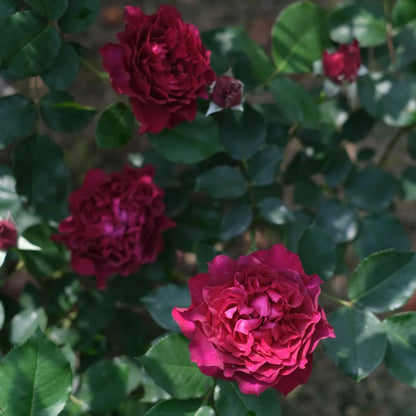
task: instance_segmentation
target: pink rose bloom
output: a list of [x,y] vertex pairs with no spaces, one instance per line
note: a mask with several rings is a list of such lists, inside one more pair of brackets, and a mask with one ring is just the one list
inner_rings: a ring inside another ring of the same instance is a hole
[[208,99],[207,87],[215,80],[216,76],[209,64],[210,52],[205,49],[201,42],[199,31],[195,26],[183,22],[179,13],[173,6],[160,6],[155,15],[146,15],[138,7],[126,6],[124,16],[125,30],[117,35],[119,44],[109,43],[100,49],[103,59],[103,66],[109,72],[112,86],[120,94],[129,95],[134,114],[141,124],[140,135],[146,132],[157,133],[166,127],[171,128],[184,121],[191,121],[195,118],[197,110],[197,97]]
[[0,250],[5,251],[12,247],[16,247],[18,235],[16,227],[12,221],[8,220],[0,220]]
[[322,281],[317,275],[306,276],[297,255],[289,251],[282,245],[276,245],[267,250],[260,250],[246,256],[242,256],[236,261],[225,255],[216,256],[209,265],[208,273],[198,274],[189,280],[192,303],[189,308],[174,308],[172,314],[184,335],[190,339],[191,360],[196,363],[204,374],[238,382],[240,389],[243,393],[259,395],[270,386],[286,395],[297,386],[306,382],[310,375],[312,367],[312,354],[321,339],[335,336],[332,328],[328,323],[324,312],[317,302]]
[[164,215],[163,190],[153,182],[154,170],[151,165],[140,169],[126,166],[123,170],[109,175],[98,169],[88,171],[81,188],[71,194],[69,202],[71,215],[59,224],[60,235],[53,235],[52,240],[65,244],[71,252],[71,267],[78,273],[84,275],[95,275],[97,279],[97,288],[106,289],[106,278],[115,274],[128,275],[138,269],[142,264],[154,262],[163,247],[162,233],[175,224]]
[[361,59],[359,45],[359,41],[355,40],[350,44],[340,45],[335,53],[329,53],[324,50],[322,60],[324,74],[333,82],[340,85],[343,81],[350,82],[354,81],[357,77],[358,71],[361,65]]
[[218,78],[213,89],[211,97],[212,101],[218,106],[222,108],[229,108],[234,107],[241,104],[243,95],[243,84],[240,80],[224,75]]

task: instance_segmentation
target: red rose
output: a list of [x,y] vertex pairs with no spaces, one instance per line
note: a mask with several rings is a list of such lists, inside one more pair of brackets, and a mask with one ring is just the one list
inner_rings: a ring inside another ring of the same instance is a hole
[[60,235],[54,235],[53,240],[65,244],[71,252],[71,267],[80,274],[96,276],[98,289],[106,289],[106,278],[117,273],[127,276],[143,264],[153,262],[163,247],[162,232],[175,224],[164,215],[163,191],[153,181],[154,170],[151,165],[140,169],[125,166],[123,171],[108,175],[100,169],[91,170],[87,173],[82,187],[70,194],[70,216],[62,221],[59,226]]
[[171,128],[184,121],[191,121],[195,118],[197,110],[197,97],[208,99],[207,87],[217,78],[209,64],[210,53],[202,45],[198,29],[194,26],[183,22],[179,13],[173,6],[160,6],[154,15],[146,15],[137,7],[129,6],[125,8],[124,18],[126,25],[125,30],[117,35],[119,44],[109,43],[100,49],[103,59],[103,66],[109,72],[113,88],[120,94],[129,95],[134,114],[141,123],[140,135],[146,132],[157,133],[166,127]]
[[358,71],[361,65],[361,59],[359,46],[359,42],[355,39],[351,44],[341,45],[338,48],[337,52],[329,53],[324,50],[322,60],[324,74],[334,83],[339,84],[343,82],[343,81],[350,82],[354,81],[357,77]]
[[5,251],[12,247],[16,247],[18,235],[16,227],[12,221],[6,220],[0,220],[0,250]]
[[312,354],[321,339],[335,336],[333,330],[327,321],[323,309],[317,304],[322,280],[316,275],[307,276],[304,272],[298,256],[281,245],[276,245],[267,250],[260,250],[249,255],[241,257],[236,261],[224,255],[216,256],[209,265],[208,273],[198,274],[189,280],[192,303],[189,308],[174,308],[172,314],[184,335],[191,339],[190,346],[191,360],[196,363],[204,374],[238,382],[242,393],[258,395],[270,386],[286,395],[297,386],[307,381],[312,367]]
[[234,107],[242,103],[243,89],[243,83],[239,80],[225,75],[218,78],[213,89],[211,98],[214,103],[218,106],[222,108],[229,108]]

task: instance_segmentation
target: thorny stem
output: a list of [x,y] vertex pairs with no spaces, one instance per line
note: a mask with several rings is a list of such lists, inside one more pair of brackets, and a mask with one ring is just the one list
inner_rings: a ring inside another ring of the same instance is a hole
[[404,134],[409,131],[411,127],[406,127],[404,128],[399,128],[390,140],[383,152],[381,156],[377,165],[378,167],[382,167],[385,166],[387,160],[391,152],[396,145],[399,141],[403,134]]
[[353,302],[344,300],[334,296],[328,293],[322,291],[321,294],[322,296],[326,298],[342,305],[350,308],[351,307],[353,306]]
[[82,64],[98,77],[101,81],[106,82],[108,81],[109,77],[107,73],[98,69],[93,65],[89,62],[83,58],[79,57],[79,60],[81,64]]

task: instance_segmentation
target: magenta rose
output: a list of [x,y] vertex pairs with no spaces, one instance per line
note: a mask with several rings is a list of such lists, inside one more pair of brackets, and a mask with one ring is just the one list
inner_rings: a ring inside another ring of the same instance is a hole
[[163,247],[162,232],[174,225],[173,221],[167,218],[164,213],[163,190],[153,182],[154,170],[151,165],[140,169],[126,166],[123,170],[109,175],[98,169],[88,171],[82,187],[71,194],[69,208],[71,215],[59,224],[59,234],[52,237],[54,241],[64,243],[71,252],[71,267],[79,274],[96,276],[98,289],[106,289],[106,278],[115,274],[127,275],[138,269],[142,264],[154,262]]
[[240,80],[227,76],[223,75],[216,80],[212,93],[211,98],[214,103],[218,106],[222,108],[229,108],[234,107],[241,104],[243,96],[243,84]]
[[324,75],[336,84],[340,84],[343,82],[353,82],[357,77],[358,71],[361,65],[361,59],[359,45],[359,43],[355,38],[351,44],[340,45],[337,51],[333,53],[323,52],[322,62]]
[[125,30],[117,35],[119,44],[109,43],[100,49],[103,59],[103,66],[109,72],[113,88],[120,94],[129,95],[134,114],[141,124],[140,135],[146,132],[157,133],[166,127],[171,128],[184,121],[191,121],[195,118],[197,110],[197,97],[209,99],[207,88],[217,77],[209,65],[210,52],[202,45],[198,29],[194,26],[183,22],[179,13],[173,6],[160,6],[154,15],[146,15],[138,7],[126,6],[124,16]]
[[0,220],[0,250],[5,251],[12,247],[15,247],[17,243],[18,233],[15,225],[12,221],[8,220]]
[[191,360],[196,363],[204,374],[238,382],[242,393],[259,395],[270,386],[286,395],[297,386],[307,381],[312,369],[312,354],[321,339],[335,336],[332,328],[328,323],[324,312],[317,302],[322,281],[317,275],[306,275],[297,255],[289,251],[282,245],[276,245],[267,250],[260,250],[234,260],[225,255],[216,256],[209,265],[208,273],[198,274],[189,280],[189,286],[192,302],[190,308],[174,308],[172,314],[184,335],[190,339]]

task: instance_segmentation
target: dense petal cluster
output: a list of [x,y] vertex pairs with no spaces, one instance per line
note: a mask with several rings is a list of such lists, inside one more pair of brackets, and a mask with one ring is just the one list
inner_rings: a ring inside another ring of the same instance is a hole
[[261,250],[234,260],[225,255],[216,256],[209,265],[208,273],[199,274],[190,279],[189,284],[192,301],[190,308],[174,308],[172,315],[182,331],[190,340],[191,360],[196,363],[204,374],[238,382],[242,393],[258,395],[271,386],[286,395],[297,386],[307,381],[312,367],[312,354],[321,339],[334,337],[334,331],[328,323],[324,312],[317,302],[322,281],[317,275],[306,275],[297,255],[289,251],[283,245],[276,245],[267,250]]
[[330,53],[326,51],[323,52],[322,62],[324,74],[333,82],[340,85],[343,82],[353,82],[357,77],[358,72],[361,65],[361,59],[359,46],[359,42],[355,38],[351,44],[340,45],[335,53]]
[[81,188],[70,194],[70,216],[62,221],[59,226],[60,235],[54,235],[53,240],[65,244],[71,252],[71,267],[80,274],[97,276],[97,288],[103,289],[106,287],[106,278],[115,274],[129,275],[141,265],[155,261],[158,253],[163,248],[162,232],[173,226],[174,222],[167,218],[164,213],[163,191],[153,181],[154,170],[151,165],[140,169],[127,166],[122,171],[108,175],[100,169],[89,170]]
[[125,30],[117,35],[119,44],[109,43],[100,49],[103,59],[103,66],[109,72],[113,88],[119,93],[129,95],[134,114],[141,123],[140,135],[146,132],[157,133],[166,127],[171,128],[184,121],[191,121],[195,118],[197,109],[197,97],[209,99],[207,88],[217,77],[209,65],[210,52],[202,45],[198,29],[194,26],[183,22],[179,13],[174,7],[165,5],[160,7],[154,15],[146,15],[138,7],[126,6],[124,16]]
[[15,225],[12,221],[8,220],[0,220],[0,250],[5,251],[12,247],[15,247],[17,243],[18,233]]

